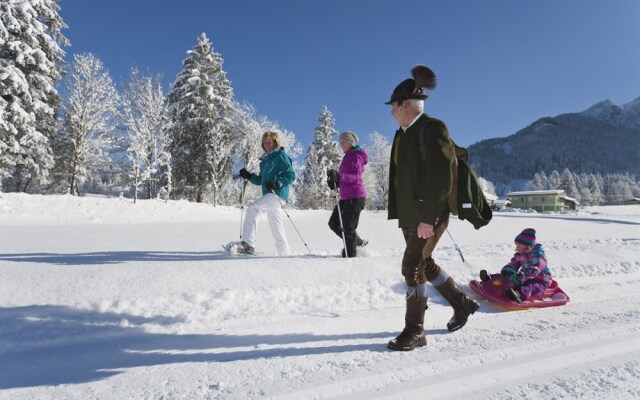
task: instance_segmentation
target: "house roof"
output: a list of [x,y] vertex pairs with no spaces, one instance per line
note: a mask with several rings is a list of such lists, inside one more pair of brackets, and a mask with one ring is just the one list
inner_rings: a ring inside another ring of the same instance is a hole
[[562,199],[565,200],[571,201],[575,203],[576,204],[580,204],[576,199],[568,196],[561,196]]
[[507,193],[507,196],[516,195],[564,195],[564,190],[539,190],[535,191],[521,191],[511,192]]

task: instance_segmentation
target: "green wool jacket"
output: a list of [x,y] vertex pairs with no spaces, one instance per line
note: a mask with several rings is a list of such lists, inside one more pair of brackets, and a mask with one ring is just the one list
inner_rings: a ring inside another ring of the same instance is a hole
[[[405,131],[400,129],[395,133],[391,154],[389,180],[388,219],[398,219],[400,228],[416,228],[421,221],[435,226],[439,220],[449,216],[448,198],[454,187],[455,150],[446,127],[442,121],[428,117],[424,112],[413,125]],[[424,142],[425,156],[423,161],[421,154],[418,136],[423,124],[425,135]]]

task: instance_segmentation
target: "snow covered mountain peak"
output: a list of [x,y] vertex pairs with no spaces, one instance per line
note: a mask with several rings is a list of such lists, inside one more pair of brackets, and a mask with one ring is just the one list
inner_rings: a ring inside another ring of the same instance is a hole
[[616,104],[610,100],[605,100],[597,103],[581,113],[583,115],[592,117],[616,126],[633,129],[640,129],[640,97],[637,98],[621,106]]

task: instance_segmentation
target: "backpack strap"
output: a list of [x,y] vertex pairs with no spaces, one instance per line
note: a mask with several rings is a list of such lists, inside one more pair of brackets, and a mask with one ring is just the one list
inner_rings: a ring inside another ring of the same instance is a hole
[[425,136],[425,131],[427,124],[434,118],[427,117],[427,123],[423,124],[420,129],[419,134],[419,147],[420,151],[421,161],[426,161],[426,156],[425,141],[424,134]]
[[[434,118],[428,117],[427,122],[421,126],[419,133],[419,147],[420,151],[421,161],[426,161],[425,135],[425,130],[428,122],[435,120]],[[459,146],[450,138],[452,145],[453,143],[456,159],[461,159],[467,162],[468,158],[468,151],[464,148]]]

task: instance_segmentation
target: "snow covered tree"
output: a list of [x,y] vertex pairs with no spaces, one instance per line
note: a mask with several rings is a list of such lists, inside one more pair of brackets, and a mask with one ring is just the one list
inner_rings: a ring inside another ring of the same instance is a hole
[[625,200],[627,200],[637,195],[639,185],[634,176],[627,174],[615,173],[617,174],[607,174],[604,178],[604,197],[606,200],[606,204],[623,204]]
[[334,129],[335,121],[332,114],[325,105],[322,109],[318,119],[318,125],[315,129],[314,134],[314,139],[308,147],[304,165],[304,169],[301,186],[300,200],[300,205],[302,209],[321,208],[326,208],[327,199],[332,196],[331,191],[326,184],[326,171],[329,169],[338,169],[342,158],[342,155],[337,142],[332,139],[339,133]]
[[131,72],[130,80],[124,90],[122,103],[123,107],[122,114],[123,122],[129,134],[127,156],[130,162],[130,176],[134,183],[134,201],[137,200],[138,186],[143,185],[148,199],[157,197],[160,187],[170,181],[170,155],[168,151],[169,142],[163,127],[164,97],[162,91],[162,79],[160,75],[150,76],[142,76],[135,67]]
[[601,204],[602,200],[602,194],[596,178],[594,174],[581,174],[578,176],[577,183],[578,189],[581,196],[581,203],[584,205],[597,205]]
[[167,129],[171,142],[170,149],[174,181],[174,194],[203,203],[209,190],[213,189],[213,201],[215,206],[217,199],[217,192],[226,180],[231,178],[231,159],[230,152],[233,135],[233,90],[222,68],[223,58],[213,50],[212,44],[204,33],[198,38],[198,44],[188,52],[188,56],[183,62],[183,68],[176,78],[167,97],[169,118]]
[[484,177],[478,177],[478,183],[480,187],[484,193],[497,196],[495,188],[492,182],[483,178]]
[[56,0],[1,0],[0,5],[0,179],[5,178],[3,185],[17,191],[27,191],[30,184],[47,184],[49,177],[49,170],[54,166],[50,141],[57,127],[57,114],[61,100],[54,84],[62,77],[63,59],[64,53],[60,46],[70,44],[60,31],[67,27],[58,13],[59,7]]
[[301,209],[316,209],[327,208],[327,200],[335,195],[328,187],[326,183],[327,174],[326,159],[319,156],[320,149],[314,146],[309,146],[305,157],[304,166],[303,177],[300,184],[299,190],[300,192],[298,204]]
[[89,53],[75,56],[70,74],[66,79],[67,94],[68,98],[64,108],[63,126],[56,136],[56,168],[70,194],[80,194],[79,187],[92,173],[109,163],[108,151],[117,143],[118,139],[114,133],[115,125],[115,118],[119,97],[108,71],[95,55]]
[[527,190],[545,190],[549,187],[548,186],[547,178],[543,170],[542,172],[536,173],[532,181],[528,182],[527,187],[526,185]]
[[257,172],[259,162],[259,158],[264,152],[261,146],[261,138],[264,132],[268,130],[275,130],[274,125],[276,125],[263,116],[258,116],[254,106],[245,102],[244,104],[237,104],[235,108],[237,112],[234,115],[236,130],[239,134],[233,144],[232,153],[234,156],[234,171],[244,168],[250,171]]
[[566,195],[580,201],[581,197],[576,184],[574,176],[568,168],[565,168],[561,176],[561,180],[559,189],[564,190]]
[[389,165],[391,149],[391,144],[386,137],[377,132],[369,134],[369,140],[370,146],[366,149],[369,157],[369,162],[365,169],[365,176],[370,175],[375,176],[375,187],[371,188],[367,187],[368,203],[374,206],[381,206],[386,209],[388,204],[389,184]]
[[595,180],[600,190],[600,200],[599,204],[603,204],[605,200],[604,198],[605,192],[605,179],[600,173],[596,173],[595,176]]
[[602,204],[603,200],[602,186],[598,177],[594,174],[589,174],[587,181],[587,186],[589,190],[591,198],[591,205],[598,205]]
[[557,170],[553,170],[551,174],[548,179],[548,189],[551,190],[556,190],[560,188],[561,184],[561,180],[559,172]]

